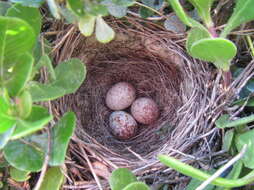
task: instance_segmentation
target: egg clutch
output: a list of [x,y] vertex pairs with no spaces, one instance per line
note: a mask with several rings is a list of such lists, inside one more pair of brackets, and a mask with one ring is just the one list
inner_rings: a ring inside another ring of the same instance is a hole
[[[146,97],[142,97],[136,98],[137,97],[136,93],[136,89],[130,83],[124,82],[119,82],[112,86],[108,91],[106,95],[106,103],[107,107],[114,111],[110,114],[109,119],[109,125],[114,136],[119,139],[123,140],[127,140],[135,136],[138,130],[138,124],[143,124],[142,126],[148,125],[154,123],[158,119],[159,115],[159,110],[157,104],[150,98]],[[130,113],[124,110],[130,107]]]

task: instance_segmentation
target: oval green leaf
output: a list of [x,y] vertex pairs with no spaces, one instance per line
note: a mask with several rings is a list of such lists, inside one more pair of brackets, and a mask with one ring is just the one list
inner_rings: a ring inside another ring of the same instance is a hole
[[54,0],[46,0],[51,13],[56,19],[60,19],[61,17],[58,5],[56,1]]
[[70,10],[74,12],[77,16],[81,17],[84,16],[85,12],[84,11],[84,2],[83,2],[80,0],[67,0],[68,5],[67,3],[67,5]]
[[191,54],[191,52],[190,51],[193,44],[193,43],[205,38],[210,38],[211,36],[209,32],[206,28],[196,27],[194,27],[189,31],[186,43],[186,48],[189,54]]
[[96,17],[91,15],[86,15],[82,17],[81,17],[78,24],[80,32],[85,36],[87,37],[92,35],[94,31],[94,29]]
[[17,139],[28,135],[42,129],[47,123],[53,119],[53,116],[49,114],[47,109],[43,107],[39,106],[33,106],[32,109],[31,113],[28,118],[27,118],[24,120],[21,119],[17,120],[17,123],[16,128],[12,135],[11,139]]
[[7,16],[20,18],[21,19],[27,22],[33,28],[36,38],[39,34],[41,29],[42,19],[40,12],[38,8],[31,7],[27,7],[20,4],[16,4],[9,9],[8,8]]
[[60,167],[53,167],[48,169],[42,183],[41,188],[40,186],[39,190],[60,190],[61,186],[63,183],[65,178],[62,172]]
[[150,190],[150,189],[145,183],[141,182],[134,182],[126,186],[123,190]]
[[24,6],[33,7],[37,7],[38,8],[43,4],[45,0],[9,0],[14,3],[19,3],[23,5]]
[[119,18],[124,17],[127,13],[127,7],[122,5],[117,5],[119,4],[115,3],[111,0],[105,0],[101,3],[106,6],[108,10],[111,15],[116,17]]
[[12,72],[8,73],[10,74],[10,78],[9,76],[8,81],[5,85],[8,90],[8,91],[11,96],[15,96],[19,94],[22,89],[23,89],[30,78],[31,74],[32,74],[33,62],[33,58],[30,54],[26,53],[19,57],[19,60],[13,68]]
[[111,175],[109,181],[110,186],[112,190],[122,190],[128,185],[131,183],[136,182],[137,180],[135,176],[131,171],[126,168],[121,168],[114,170]]
[[239,152],[240,152],[245,144],[247,145],[247,149],[242,159],[243,162],[246,167],[249,168],[254,169],[254,164],[253,160],[254,154],[254,131],[253,129],[240,135],[237,135],[235,141],[236,146]]
[[101,16],[98,16],[96,19],[96,38],[99,42],[103,43],[107,43],[114,39],[115,35],[115,33],[113,29],[105,22]]
[[216,64],[217,67],[226,71],[229,69],[229,65],[223,63],[229,63],[229,61],[233,59],[237,52],[237,49],[233,42],[223,38],[207,38],[199,40],[193,43],[190,49],[190,53],[194,58],[198,58],[204,61],[212,62],[217,63],[222,63],[220,64]]
[[[0,58],[1,56],[0,63],[0,70],[3,70],[3,65],[9,63],[13,63],[13,59],[19,56],[32,49],[33,46],[35,42],[35,36],[33,28],[26,22],[18,18],[8,17],[4,17],[0,16]],[[7,69],[9,68],[4,68]]]
[[248,22],[254,19],[253,9],[254,5],[254,1],[252,0],[237,0],[236,2],[236,6],[233,13],[228,21],[226,26],[220,36],[225,38],[230,32],[231,31],[242,24],[246,22]]
[[23,118],[27,118],[30,114],[32,109],[32,98],[30,93],[26,90],[24,91],[19,95],[21,96],[16,97],[15,102],[16,100],[16,106],[18,111],[19,117]]
[[51,146],[52,144],[50,158],[49,164],[52,166],[55,166],[60,165],[64,163],[66,153],[68,145],[68,144],[73,133],[76,125],[76,117],[74,113],[73,112],[69,112],[65,114],[56,125],[52,128],[51,135],[51,142],[52,140]]
[[0,134],[3,134],[4,133],[11,128],[15,126],[16,122],[16,119],[3,113],[0,113],[0,122],[1,120],[0,127]]
[[27,180],[30,178],[29,174],[31,173],[28,171],[23,171],[13,167],[10,167],[10,174],[11,178],[18,182],[22,182]]
[[47,84],[42,84],[35,82],[29,87],[29,92],[30,92],[32,96],[33,102],[52,100],[60,97],[66,94],[73,93],[78,89],[85,79],[86,73],[85,65],[78,59],[72,59],[59,64],[58,65],[55,69],[55,72],[56,80],[51,83]]
[[27,171],[37,172],[38,171],[42,168],[43,162],[44,156],[43,158],[43,153],[39,151],[29,144],[25,144],[22,142],[18,140],[14,141],[11,141],[5,146],[3,150],[5,159],[9,162],[9,164],[16,168],[20,170]]
[[1,134],[0,135],[0,149],[5,148],[3,147],[7,144],[11,137],[13,132],[14,132],[15,126],[12,127],[5,132]]

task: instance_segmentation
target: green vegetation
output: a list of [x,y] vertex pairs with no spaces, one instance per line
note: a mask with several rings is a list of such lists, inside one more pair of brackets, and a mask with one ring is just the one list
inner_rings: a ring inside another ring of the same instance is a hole
[[[75,92],[84,81],[86,74],[86,69],[83,63],[77,59],[72,59],[53,65],[45,45],[45,40],[40,37],[42,22],[42,18],[39,8],[46,3],[52,15],[57,19],[64,18],[67,22],[76,24],[83,35],[88,36],[95,34],[97,40],[102,43],[107,43],[114,39],[115,31],[105,22],[105,17],[110,15],[118,19],[127,15],[129,7],[136,6],[139,10],[139,17],[147,18],[156,14],[163,16],[159,11],[164,3],[168,3],[179,18],[186,26],[190,27],[186,43],[186,50],[193,57],[204,61],[211,62],[224,73],[225,86],[228,87],[232,79],[230,69],[232,60],[237,54],[237,45],[228,39],[230,32],[242,24],[254,20],[254,0],[236,0],[235,8],[221,33],[217,33],[211,14],[212,5],[216,2],[212,0],[188,0],[196,10],[202,22],[197,21],[188,15],[178,0],[149,0],[136,1],[132,0],[106,0],[102,1],[76,0],[56,1],[58,0],[12,0],[8,2],[0,2],[0,129],[0,168],[8,169],[11,178],[19,182],[29,180],[33,172],[47,172],[40,178],[41,182],[36,185],[35,190],[44,189],[59,190],[64,180],[64,176],[61,170],[61,166],[64,162],[69,141],[74,131],[76,123],[76,115],[72,112],[65,113],[59,121],[55,121],[54,114],[50,108],[50,101]],[[233,156],[237,155],[246,147],[245,151],[241,158],[234,164],[233,168],[225,178],[220,177],[213,180],[207,189],[233,188],[249,184],[254,182],[254,164],[253,160],[254,154],[254,129],[249,129],[248,124],[254,121],[254,115],[248,115],[233,121],[228,115],[222,115],[216,122],[217,127],[226,131],[223,140],[223,149],[227,151]],[[137,181],[136,177],[127,169],[121,168],[113,171],[109,181],[112,190],[145,190],[150,188],[144,183]],[[194,178],[188,186],[189,190],[196,188],[195,180],[203,181],[208,179],[212,175],[165,155],[158,155],[158,159],[165,165],[174,169],[183,174]],[[253,99],[248,97],[254,92],[253,79],[244,87],[245,93],[236,104],[241,104],[248,100],[247,106],[253,107]],[[253,53],[253,43],[248,35],[248,41],[251,53]],[[42,69],[47,74],[42,78],[39,74]],[[0,181],[0,188],[7,185],[5,181]],[[251,171],[245,175],[241,175],[246,168]],[[48,107],[42,106],[42,102],[48,105]]]

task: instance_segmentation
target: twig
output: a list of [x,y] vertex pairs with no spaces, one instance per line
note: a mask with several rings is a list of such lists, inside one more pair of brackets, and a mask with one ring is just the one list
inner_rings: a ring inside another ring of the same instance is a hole
[[233,158],[226,164],[218,170],[209,178],[200,185],[196,190],[202,190],[208,185],[215,179],[218,177],[226,170],[236,162],[243,157],[244,153],[246,152],[247,146],[246,144],[245,144],[242,149],[240,153]]
[[163,17],[164,17],[164,15],[158,11],[154,9],[153,8],[141,3],[137,2],[134,3],[140,6],[148,9],[154,12]]
[[[42,184],[44,178],[46,174],[47,169],[50,158],[51,148],[51,135],[50,130],[48,125],[46,128],[46,130],[48,137],[47,151],[45,157],[45,158],[42,169],[41,170],[40,176],[38,180],[34,189],[35,190],[39,190]],[[45,54],[44,43],[43,36],[41,39],[42,53],[43,56]],[[50,101],[48,101],[49,108],[49,112],[52,116],[52,109]],[[47,76],[46,73],[45,69],[43,70],[45,75],[46,76]],[[46,78],[45,80],[47,80]]]
[[250,48],[252,59],[254,56],[254,49],[253,42],[249,34],[248,36],[247,34],[246,38],[249,46],[249,50]]
[[47,150],[44,162],[40,175],[39,180],[38,180],[34,189],[35,190],[39,190],[41,186],[45,175],[47,170],[48,163],[50,158],[51,146],[51,137],[49,128],[47,126],[46,130],[48,135],[48,143]]
[[81,146],[80,148],[81,150],[84,155],[85,158],[87,162],[89,167],[91,170],[93,176],[99,188],[99,190],[103,190],[102,186],[98,177],[94,171],[93,167],[89,159],[87,154],[82,148]]

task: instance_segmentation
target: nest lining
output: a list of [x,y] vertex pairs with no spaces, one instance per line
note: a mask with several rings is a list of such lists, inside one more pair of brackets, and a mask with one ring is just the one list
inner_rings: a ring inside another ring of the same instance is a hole
[[[187,57],[179,45],[172,41],[180,39],[178,36],[166,31],[161,31],[161,28],[146,28],[131,30],[121,27],[115,27],[118,35],[115,41],[105,45],[100,44],[90,38],[86,39],[79,34],[74,32],[65,36],[59,37],[59,39],[66,38],[65,42],[56,49],[55,58],[57,62],[72,57],[77,57],[85,62],[87,69],[87,76],[85,82],[75,94],[69,95],[54,103],[57,113],[61,114],[70,109],[78,115],[77,127],[69,153],[71,160],[75,161],[77,165],[85,165],[89,170],[82,174],[78,178],[87,181],[92,181],[82,187],[90,189],[98,189],[97,185],[103,189],[108,189],[107,181],[108,175],[100,175],[88,162],[94,163],[98,161],[103,164],[108,172],[118,167],[128,167],[143,179],[147,174],[157,182],[166,180],[161,176],[168,176],[172,171],[168,170],[157,161],[156,156],[160,153],[181,157],[186,154],[191,154],[195,156],[206,155],[216,150],[218,144],[215,140],[218,135],[218,131],[213,129],[214,121],[222,112],[225,106],[235,95],[235,89],[240,88],[246,81],[246,75],[251,71],[246,70],[244,77],[236,80],[226,92],[220,84],[222,78],[220,73],[212,73],[207,64],[200,63]],[[160,110],[160,117],[157,122],[149,126],[141,126],[138,135],[129,141],[120,141],[113,137],[108,129],[108,121],[109,115],[112,111],[105,106],[105,96],[108,89],[114,84],[121,81],[127,81],[134,85],[138,92],[138,97],[147,96],[152,98],[158,103]],[[72,185],[77,178],[77,173],[70,170],[69,176],[72,176],[68,183]],[[83,170],[74,165],[75,170]],[[69,27],[64,31],[70,31]],[[96,178],[97,174],[101,179]]]

